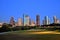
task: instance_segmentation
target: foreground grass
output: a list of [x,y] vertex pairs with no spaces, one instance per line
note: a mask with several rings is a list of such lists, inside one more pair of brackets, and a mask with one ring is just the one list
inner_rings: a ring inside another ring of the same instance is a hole
[[[34,31],[24,30],[22,31],[11,32],[1,35],[0,36],[0,40],[60,40],[60,34],[53,34],[56,33],[60,33],[58,32],[46,31],[44,31],[48,33],[46,34],[47,33],[43,34],[40,33],[45,33],[40,31]],[[49,32],[50,32],[50,33],[49,34]]]

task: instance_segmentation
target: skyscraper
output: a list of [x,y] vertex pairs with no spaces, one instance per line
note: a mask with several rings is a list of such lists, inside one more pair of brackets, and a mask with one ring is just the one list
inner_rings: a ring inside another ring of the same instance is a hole
[[31,22],[31,26],[35,26],[35,23],[32,19]]
[[13,27],[15,24],[15,22],[13,17],[11,17],[10,22],[10,23]]
[[24,15],[24,26],[29,26],[30,24],[30,17],[28,15]]
[[23,27],[24,25],[24,20],[25,16],[24,18],[25,15],[23,13]]
[[40,26],[40,16],[38,15],[36,15],[36,26]]
[[22,26],[23,22],[22,23],[22,18],[19,18],[18,21],[18,26]]
[[53,16],[54,23],[56,24],[57,23],[57,19],[56,16]]
[[60,24],[60,20],[58,19],[57,18],[57,23]]
[[49,20],[48,16],[45,16],[43,22],[44,20],[44,25],[46,25],[50,24],[50,20]]
[[0,23],[0,29],[2,27],[3,23]]
[[43,19],[42,24],[45,25],[45,20],[44,21]]

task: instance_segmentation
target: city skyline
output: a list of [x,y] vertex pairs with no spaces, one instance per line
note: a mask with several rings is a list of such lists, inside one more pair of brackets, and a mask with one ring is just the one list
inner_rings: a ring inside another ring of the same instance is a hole
[[[52,18],[55,14],[59,20],[60,18],[60,14],[59,16],[60,10],[60,0],[28,0],[30,1],[26,0],[21,1],[23,0],[0,0],[0,22],[8,22],[11,16],[13,16],[16,22],[17,20],[17,19],[21,17],[22,19],[22,15],[25,14],[29,15],[31,18],[32,19],[35,21],[36,18],[35,17],[38,13],[41,17],[40,16],[41,21],[40,19],[41,23],[42,21],[43,20],[45,16],[49,16],[49,17],[51,21],[52,22],[53,22],[53,18]],[[33,16],[33,17],[32,18],[32,16]]]
[[0,0],[0,39],[3,40],[60,40],[60,0]]
[[[38,21],[39,24],[42,24],[44,19],[46,21],[47,20],[47,25],[49,21],[49,25],[50,23],[54,23],[54,22],[57,23],[58,22],[59,23],[60,19],[59,20],[57,16],[54,16],[52,18],[53,21],[50,20],[51,18],[49,18],[49,16],[46,16],[43,18],[43,20],[41,20],[41,18],[40,18],[41,16],[37,14],[37,15],[35,16],[35,20],[30,17],[29,15],[25,14],[22,15],[22,17],[17,18],[17,21],[15,21],[15,18],[12,16],[10,17],[9,21],[7,22],[6,21],[5,22],[3,21],[3,22],[0,22],[0,23],[10,23],[11,20],[15,22],[18,22],[19,19],[21,19],[23,21],[25,20],[26,21],[26,20],[28,21],[27,18],[30,20],[34,21],[36,23],[37,20],[40,20]],[[36,18],[38,18],[38,19],[36,19]],[[23,15],[25,15],[23,16]],[[37,16],[39,16],[37,17]],[[26,23],[26,22],[25,23]]]
[[[18,18],[16,22],[14,19],[14,17],[10,17],[8,25],[9,24],[11,24],[14,28],[14,24],[16,26],[23,26],[21,25],[28,26],[37,26],[44,25],[48,25],[54,23],[56,24],[60,24],[60,19],[56,18],[58,17],[56,16],[51,17],[53,18],[53,22],[51,23],[50,18],[47,16],[46,15],[42,21],[42,22],[41,24],[40,18],[41,16],[37,14],[35,18],[36,18],[35,21],[32,19],[31,18],[29,15],[23,14],[23,18]],[[1,24],[6,23],[6,22],[1,23],[0,21]]]

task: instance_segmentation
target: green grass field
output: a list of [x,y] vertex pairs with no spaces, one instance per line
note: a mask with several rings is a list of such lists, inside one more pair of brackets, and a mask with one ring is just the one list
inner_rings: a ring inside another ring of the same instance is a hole
[[[31,31],[23,30],[25,31],[21,31],[11,32],[3,34],[0,35],[0,40],[60,40],[60,34],[35,34],[34,33],[35,32],[40,32],[40,31]],[[31,34],[28,33],[32,33],[34,34]]]

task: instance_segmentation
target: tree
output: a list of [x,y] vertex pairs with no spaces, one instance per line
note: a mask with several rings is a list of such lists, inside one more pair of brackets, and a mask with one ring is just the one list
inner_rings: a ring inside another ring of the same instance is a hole
[[3,23],[3,24],[0,31],[2,32],[11,31],[11,25],[6,23]]

